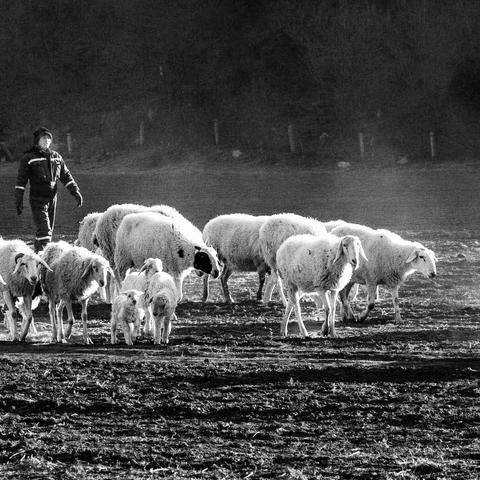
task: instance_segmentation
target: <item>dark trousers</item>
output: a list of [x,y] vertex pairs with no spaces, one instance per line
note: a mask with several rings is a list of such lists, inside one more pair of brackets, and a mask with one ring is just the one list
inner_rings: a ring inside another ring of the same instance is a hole
[[56,195],[52,198],[36,197],[30,197],[30,204],[34,223],[36,228],[34,245],[34,249],[37,253],[45,248],[46,245],[51,241],[54,228],[57,198]]

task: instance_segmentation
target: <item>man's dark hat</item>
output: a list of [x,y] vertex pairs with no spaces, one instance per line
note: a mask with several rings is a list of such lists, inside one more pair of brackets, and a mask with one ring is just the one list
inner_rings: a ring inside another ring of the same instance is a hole
[[53,136],[51,132],[46,128],[44,127],[40,127],[35,131],[33,135],[34,137],[34,144],[36,145],[41,137],[44,136],[49,136],[53,141]]

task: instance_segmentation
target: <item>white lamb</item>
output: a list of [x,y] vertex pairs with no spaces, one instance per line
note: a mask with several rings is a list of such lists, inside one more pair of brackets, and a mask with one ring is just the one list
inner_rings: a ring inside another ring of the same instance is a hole
[[[235,270],[246,272],[258,272],[259,280],[259,286],[256,297],[258,301],[262,301],[262,291],[266,274],[269,270],[262,253],[259,241],[259,229],[269,217],[236,213],[218,216],[208,221],[203,230],[203,238],[206,244],[214,248],[218,255],[219,260],[224,264],[220,278],[226,304],[234,302],[228,289],[228,279]],[[203,301],[207,301],[209,293],[209,277],[207,274],[204,278],[204,286]]]
[[[87,309],[88,301],[93,294],[98,291],[99,287],[105,287],[113,273],[107,260],[83,247],[73,246],[61,252],[51,252],[56,259],[52,263],[52,271],[42,272],[42,285],[50,304],[54,306],[49,312],[56,311],[58,318],[50,318],[53,323],[52,340],[63,341],[70,337],[74,319],[72,308],[72,301],[79,301],[82,307],[83,339],[85,344],[93,343],[88,333],[87,326]],[[68,331],[64,332],[61,314],[64,305],[66,306],[68,315]],[[50,256],[48,249],[57,249],[59,245],[49,244],[46,249],[45,254],[46,259]]]
[[278,284],[279,293],[284,305],[287,304],[282,286],[282,282],[278,275],[276,260],[276,255],[279,248],[286,239],[294,235],[303,234],[324,235],[326,231],[323,223],[313,218],[305,217],[291,213],[274,214],[266,220],[260,228],[259,233],[259,240],[264,259],[271,271],[271,276],[267,284],[264,296],[268,302],[270,300],[276,284]]
[[121,292],[132,289],[141,290],[139,291],[145,292],[150,278],[156,273],[163,271],[163,264],[161,260],[157,258],[147,258],[138,271],[127,270],[126,275],[121,285]]
[[140,329],[142,319],[144,318],[145,313],[143,309],[140,305],[140,301],[144,294],[141,290],[130,289],[122,292],[115,298],[112,304],[111,321],[111,344],[117,344],[117,327],[121,325],[125,340],[127,345],[132,345],[136,338]]
[[33,327],[33,319],[32,310],[38,305],[38,301],[34,303],[33,298],[40,275],[39,268],[42,264],[46,270],[50,268],[46,262],[21,240],[5,240],[0,237],[0,275],[4,282],[0,284],[0,291],[7,306],[6,318],[11,341],[17,340],[17,323],[14,316],[15,312],[15,298],[20,296],[22,300],[19,305],[19,310],[22,316],[22,326],[19,340],[23,342],[26,339],[31,323]]
[[83,247],[93,252],[96,252],[97,247],[94,243],[93,237],[98,219],[102,214],[101,212],[93,212],[86,215],[79,223],[79,229],[77,238],[75,241],[75,245]]
[[[149,315],[146,319],[146,323],[153,319],[153,336],[155,344],[168,343],[172,327],[172,321],[177,319],[175,312],[177,304],[178,293],[174,280],[171,275],[165,272],[160,272],[153,275],[150,280],[145,295],[145,303],[148,305]],[[150,330],[151,326],[146,324],[146,330]]]
[[139,268],[148,257],[160,258],[163,264],[163,268],[173,276],[180,300],[183,296],[182,287],[184,279],[194,268],[218,278],[220,268],[215,250],[204,243],[199,230],[188,222],[179,222],[154,212],[144,212],[127,215],[123,220],[118,230],[116,239],[115,262],[121,279],[129,267]]
[[322,328],[323,335],[336,336],[335,329],[335,310],[338,293],[349,283],[353,270],[359,266],[359,256],[367,260],[360,241],[357,237],[348,235],[340,238],[328,233],[321,236],[315,235],[296,235],[287,239],[278,250],[276,258],[279,274],[284,283],[288,301],[281,326],[281,335],[287,336],[288,321],[294,308],[301,335],[305,338],[308,334],[302,320],[299,300],[305,293],[311,293],[318,309],[324,306],[326,316]]
[[390,231],[382,229],[377,230],[361,225],[349,223],[334,229],[332,233],[339,235],[355,235],[360,238],[369,261],[365,262],[361,261],[359,267],[354,273],[350,281],[340,295],[344,311],[344,320],[351,320],[355,318],[348,299],[348,293],[355,283],[366,285],[367,289],[367,307],[359,316],[358,321],[364,321],[375,304],[377,286],[381,285],[388,289],[392,296],[395,315],[395,321],[401,321],[399,302],[399,288],[409,276],[417,270],[428,278],[433,279],[436,275],[436,258],[434,252],[417,242],[409,241]]

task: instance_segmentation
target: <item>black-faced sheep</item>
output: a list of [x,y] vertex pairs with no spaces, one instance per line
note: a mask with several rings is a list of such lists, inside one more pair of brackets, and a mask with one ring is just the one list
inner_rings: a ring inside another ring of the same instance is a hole
[[115,262],[119,274],[122,279],[127,269],[133,267],[140,268],[146,259],[150,257],[161,259],[164,269],[173,276],[180,300],[182,296],[182,287],[184,278],[194,269],[199,270],[218,278],[220,268],[215,249],[204,244],[200,230],[185,221],[178,222],[154,212],[144,212],[127,215],[123,220],[118,230],[116,239]]

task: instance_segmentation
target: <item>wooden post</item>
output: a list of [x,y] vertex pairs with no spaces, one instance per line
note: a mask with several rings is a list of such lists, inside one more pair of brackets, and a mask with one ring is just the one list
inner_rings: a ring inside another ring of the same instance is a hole
[[219,144],[219,126],[218,121],[216,118],[213,123],[214,135],[215,146],[218,146]]
[[362,163],[365,161],[365,149],[364,136],[362,132],[359,132],[358,136],[359,140],[360,156]]
[[144,142],[144,122],[143,119],[140,123],[139,130],[139,146],[143,146]]
[[435,134],[432,130],[429,135],[430,137],[430,149],[431,159],[434,160],[436,159],[437,152],[436,151],[436,143]]
[[290,151],[291,153],[295,153],[296,149],[294,134],[293,126],[294,125],[290,124],[288,126],[288,136]]
[[67,150],[69,155],[73,154],[72,153],[72,137],[70,132],[69,131],[66,135],[67,145]]

